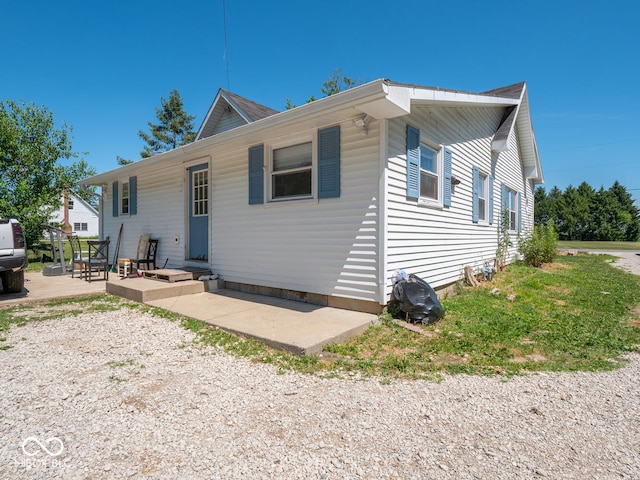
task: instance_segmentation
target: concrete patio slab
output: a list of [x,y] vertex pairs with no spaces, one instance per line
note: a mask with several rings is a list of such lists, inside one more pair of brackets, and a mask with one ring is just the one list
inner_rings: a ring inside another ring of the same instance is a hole
[[150,301],[145,303],[193,318],[201,320],[230,332],[244,336],[258,339],[273,347],[286,350],[296,354],[311,354],[320,352],[325,345],[342,341],[364,332],[378,317],[372,314],[315,305],[277,298],[228,290],[220,290],[216,292],[187,295]]
[[171,297],[205,292],[204,284],[202,281],[192,280],[188,280],[169,283],[164,281],[146,278],[122,278],[117,275],[112,275],[106,285],[106,292],[115,295],[134,301],[141,303],[148,303],[149,301]]
[[95,278],[91,283],[79,278],[76,274],[75,278],[71,278],[71,274],[67,274],[58,276],[45,276],[40,272],[25,272],[25,287],[22,292],[14,294],[0,294],[0,307],[12,305],[45,301],[104,293],[107,281],[101,278]]

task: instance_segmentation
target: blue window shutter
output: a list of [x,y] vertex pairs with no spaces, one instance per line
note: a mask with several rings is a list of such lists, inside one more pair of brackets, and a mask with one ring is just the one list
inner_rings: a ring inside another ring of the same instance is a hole
[[445,147],[444,152],[444,172],[443,176],[444,186],[443,205],[449,207],[451,206],[452,184],[452,151]]
[[112,216],[114,217],[118,217],[119,213],[119,188],[118,181],[114,181],[112,184]]
[[520,193],[517,193],[516,198],[517,198],[518,206],[518,233],[520,234],[522,230],[522,197]]
[[420,162],[420,131],[411,125],[407,125],[406,136],[407,158],[407,177],[406,196],[413,198],[419,198]]
[[479,222],[479,169],[477,166],[473,166],[472,169],[472,220],[475,224]]
[[260,204],[264,203],[264,172],[263,168],[264,160],[264,145],[260,145],[249,148],[249,204]]
[[493,193],[494,185],[494,178],[491,174],[489,177],[489,190],[488,194],[489,208],[489,223],[492,224],[494,223],[494,191]]
[[137,176],[133,176],[129,178],[129,215],[133,215],[137,214]]
[[331,198],[340,196],[340,127],[338,125],[324,129],[318,131],[318,198]]

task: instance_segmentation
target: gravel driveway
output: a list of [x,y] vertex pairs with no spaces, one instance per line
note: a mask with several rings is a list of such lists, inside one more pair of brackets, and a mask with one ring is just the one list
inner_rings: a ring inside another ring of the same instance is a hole
[[439,382],[330,379],[294,374],[279,375],[271,365],[258,364],[192,345],[193,334],[168,321],[134,311],[123,310],[106,314],[89,314],[16,326],[7,335],[8,350],[0,351],[0,478],[118,479],[122,478],[229,479],[360,479],[401,478],[480,479],[549,478],[601,479],[640,478],[640,354],[630,354],[627,367],[608,373],[539,374],[513,378],[454,376]]

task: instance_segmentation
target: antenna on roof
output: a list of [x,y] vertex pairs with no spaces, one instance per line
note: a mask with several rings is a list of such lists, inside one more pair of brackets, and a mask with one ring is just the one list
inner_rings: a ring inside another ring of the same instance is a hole
[[225,60],[226,64],[227,88],[230,91],[229,68],[229,63],[227,47],[227,38],[226,15],[226,11],[225,0],[222,0],[223,12],[223,17],[224,39],[224,54],[223,59]]

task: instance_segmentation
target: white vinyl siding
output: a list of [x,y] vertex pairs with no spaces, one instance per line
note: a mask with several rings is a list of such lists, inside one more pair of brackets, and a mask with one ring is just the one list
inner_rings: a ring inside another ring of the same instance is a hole
[[[401,268],[422,278],[435,287],[451,284],[461,278],[464,266],[481,267],[484,261],[495,258],[502,183],[518,193],[521,201],[523,231],[531,227],[533,216],[533,184],[524,179],[515,130],[510,136],[510,150],[498,154],[491,151],[491,141],[505,110],[495,106],[474,106],[443,107],[411,105],[412,114],[386,121],[372,120],[365,136],[352,122],[352,112],[298,124],[279,125],[253,131],[247,136],[233,137],[192,153],[183,153],[136,170],[138,216],[112,217],[111,182],[104,205],[104,236],[109,235],[115,247],[120,224],[124,225],[120,256],[134,256],[139,235],[146,234],[159,239],[158,264],[173,267],[185,266],[185,247],[188,243],[185,219],[188,213],[188,167],[204,163],[210,164],[208,192],[209,238],[209,267],[227,281],[232,282],[386,303],[391,289],[390,279],[394,270]],[[265,204],[249,204],[249,147],[264,144],[265,150],[301,143],[300,139],[316,138],[318,130],[340,124],[340,197],[307,199],[292,201],[270,202],[270,151],[265,152]],[[451,205],[440,208],[424,208],[416,198],[407,198],[406,136],[408,123],[420,130],[420,137],[452,154],[452,173],[459,181],[451,197]],[[494,222],[472,222],[472,170],[474,166],[493,179],[493,195],[487,193],[485,199],[493,198]]]
[[[113,217],[111,210],[111,201],[103,202],[106,210],[103,216],[104,226],[104,237],[109,236],[111,241],[109,255],[113,254],[117,241],[120,225],[124,226],[120,247],[119,256],[135,258],[137,246],[140,235],[147,234],[159,240],[158,249],[158,266],[163,265],[167,260],[167,268],[183,266],[185,254],[185,236],[186,196],[184,188],[187,173],[182,165],[177,165],[172,167],[149,171],[138,175],[137,193],[138,215],[119,217]],[[108,195],[112,194],[110,189]]]
[[207,136],[218,134],[238,127],[246,124],[247,122],[243,117],[234,110],[230,111],[232,112],[227,111],[221,116],[216,125],[214,130],[210,133],[206,135],[202,135],[201,137],[204,138]]
[[[463,107],[449,108],[427,107],[412,107],[411,115],[389,121],[389,177],[387,263],[386,279],[390,279],[395,269],[401,269],[419,276],[435,287],[453,283],[461,277],[465,264],[479,268],[484,261],[494,259],[497,245],[497,221],[492,225],[487,222],[472,223],[472,169],[475,165],[483,172],[495,172],[494,193],[494,212],[499,213],[500,181],[522,185],[523,179],[517,147],[500,154],[492,153],[491,140],[503,114],[503,109],[492,107]],[[406,139],[405,128],[408,123],[420,129],[421,136],[449,148],[453,154],[452,174],[462,182],[455,186],[450,209],[421,209],[413,202],[406,200]],[[390,294],[390,280],[385,293]],[[487,190],[486,199],[490,196]]]
[[[247,204],[247,146],[219,154],[213,153],[211,198],[212,248],[212,270],[221,273],[227,281],[365,300],[378,301],[378,232],[379,216],[378,201],[379,141],[377,136],[378,122],[369,124],[369,134],[365,137],[350,121],[341,123],[341,197],[305,201],[277,202],[260,205]],[[267,145],[276,137],[266,135],[255,142]],[[313,135],[316,128],[299,132],[300,136]]]
[[[378,302],[380,288],[378,280],[379,252],[379,199],[380,141],[378,135],[378,122],[370,122],[367,137],[349,121],[341,122],[341,197],[251,205],[247,203],[248,180],[247,144],[242,138],[231,144],[212,147],[184,160],[188,164],[204,163],[197,157],[210,156],[209,214],[210,246],[209,264],[212,271],[221,275],[226,281]],[[120,256],[134,256],[139,235],[146,234],[159,239],[158,264],[162,265],[168,257],[168,267],[185,265],[185,242],[186,168],[181,164],[138,174],[138,215],[134,217],[111,217],[111,202],[104,202],[109,210],[104,217],[106,235],[110,235],[114,246],[120,224],[125,224]],[[274,130],[254,139],[253,144],[270,142],[282,135],[282,131]],[[309,139],[320,128],[337,125],[333,123],[290,133]]]

